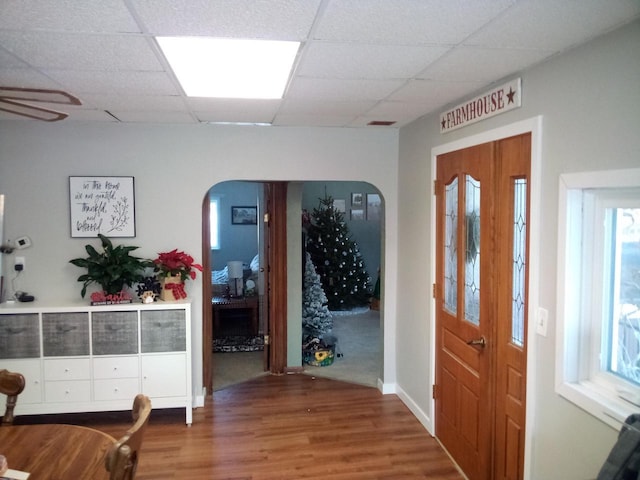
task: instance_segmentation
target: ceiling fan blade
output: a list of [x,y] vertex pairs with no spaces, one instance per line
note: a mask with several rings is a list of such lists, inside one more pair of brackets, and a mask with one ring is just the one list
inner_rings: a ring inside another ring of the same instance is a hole
[[6,99],[32,101],[50,103],[74,105],[80,105],[82,104],[80,100],[66,92],[60,90],[44,89],[21,88],[15,87],[6,87],[0,86],[0,99]]
[[5,98],[0,98],[0,111],[3,111],[30,118],[45,121],[52,122],[62,120],[68,117],[68,114],[40,107],[24,104],[20,102],[16,102]]

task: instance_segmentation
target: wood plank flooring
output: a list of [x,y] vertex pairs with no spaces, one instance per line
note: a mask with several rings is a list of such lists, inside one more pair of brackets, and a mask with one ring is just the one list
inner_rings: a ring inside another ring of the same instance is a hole
[[[383,395],[373,388],[305,375],[263,376],[214,393],[213,398],[208,397],[205,408],[195,409],[191,428],[184,425],[184,410],[153,410],[145,437],[137,476],[137,480],[179,479],[212,480],[383,479],[393,480],[408,479],[457,480],[463,478],[443,450],[395,395]],[[131,423],[129,412],[28,417],[18,417],[16,423],[42,422],[77,423],[99,429],[115,437],[121,436]]]

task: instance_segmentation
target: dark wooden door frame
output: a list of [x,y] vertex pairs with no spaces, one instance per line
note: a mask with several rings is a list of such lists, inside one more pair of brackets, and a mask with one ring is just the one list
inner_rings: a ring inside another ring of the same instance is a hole
[[213,333],[212,324],[213,320],[211,300],[212,296],[211,271],[211,251],[210,222],[210,199],[208,191],[203,200],[202,211],[202,263],[203,267],[202,284],[203,299],[202,304],[202,340],[203,385],[207,393],[211,394],[213,390],[212,367],[212,357]]
[[269,237],[267,254],[268,262],[267,269],[269,292],[265,293],[269,296],[269,318],[270,370],[273,374],[284,374],[287,363],[287,229],[287,182],[270,182],[265,184],[269,205],[267,232]]
[[[269,340],[270,370],[271,374],[283,374],[286,368],[287,358],[287,243],[286,239],[287,229],[287,182],[264,182],[270,212],[265,212],[268,219],[267,228],[268,242],[267,263],[264,274],[270,278],[265,283],[270,287],[264,294],[268,296],[269,312],[269,331],[265,333]],[[209,197],[208,192],[203,199],[202,212],[202,262],[203,266],[202,285],[203,298],[202,307],[202,337],[203,385],[209,395],[213,392],[212,344],[213,340],[211,297],[212,293],[211,279]]]

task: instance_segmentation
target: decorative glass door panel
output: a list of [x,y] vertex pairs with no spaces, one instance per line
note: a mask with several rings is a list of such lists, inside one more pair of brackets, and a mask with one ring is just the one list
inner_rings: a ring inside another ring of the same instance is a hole
[[524,324],[526,300],[526,281],[527,237],[527,183],[526,179],[515,179],[513,182],[514,200],[513,237],[513,254],[512,313],[511,340],[515,346],[522,347],[524,344]]
[[466,184],[465,215],[466,223],[465,228],[466,232],[465,259],[465,320],[477,326],[480,324],[480,230],[481,226],[480,219],[480,182],[469,175],[466,178]]
[[457,275],[457,254],[458,250],[457,246],[458,242],[457,234],[458,230],[458,210],[459,206],[458,197],[458,178],[456,177],[445,188],[445,236],[444,285],[444,301],[445,307],[451,314],[455,315],[457,311],[457,290],[458,286]]

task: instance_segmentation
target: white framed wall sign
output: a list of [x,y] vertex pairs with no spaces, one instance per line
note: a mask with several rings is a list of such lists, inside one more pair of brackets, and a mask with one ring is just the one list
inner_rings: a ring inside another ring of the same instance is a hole
[[70,204],[70,223],[71,237],[96,237],[99,233],[109,237],[135,237],[135,206],[134,177],[80,176],[69,176]]

